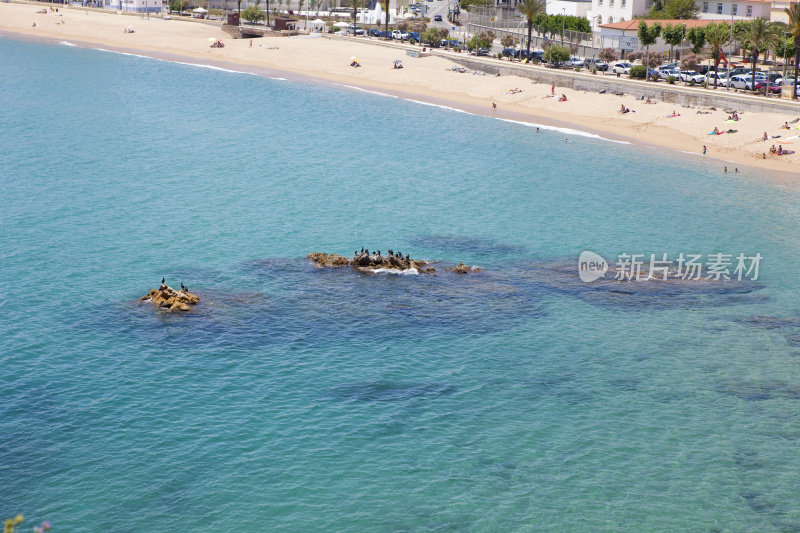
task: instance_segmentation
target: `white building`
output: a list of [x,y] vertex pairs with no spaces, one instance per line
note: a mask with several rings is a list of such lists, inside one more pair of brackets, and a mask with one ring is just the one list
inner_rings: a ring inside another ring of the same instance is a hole
[[122,11],[140,12],[144,13],[145,12],[157,13],[162,11],[162,0],[105,0],[104,7]]
[[[600,25],[600,47],[620,49],[630,52],[637,51],[644,52],[646,48],[638,43],[638,27],[640,20],[637,19]],[[702,27],[712,23],[721,22],[729,22],[729,20],[719,19],[710,19],[702,20],[698,19],[680,20],[659,20],[645,19],[648,26],[656,22],[661,24],[662,28],[668,24],[675,26],[685,25],[687,33],[692,27]],[[650,52],[669,52],[670,46],[660,36],[655,43],[649,47]],[[688,42],[682,48],[688,48]]]
[[734,20],[746,20],[756,18],[762,18],[769,19],[772,5],[772,0],[710,0],[696,1],[695,3],[698,8],[698,19],[712,19],[727,18],[729,21],[732,15]]
[[[747,20],[755,18],[761,18],[770,19],[771,13],[772,0],[695,0],[698,19],[705,20],[722,19]],[[636,17],[646,16],[652,7],[652,0],[592,0],[592,7],[587,16],[590,20],[593,30],[598,31],[601,25],[629,21]]]
[[601,25],[619,22],[629,21],[637,16],[643,16],[649,12],[651,5],[651,0],[592,0],[591,4],[591,8],[587,15],[594,31],[598,31]]
[[546,13],[549,15],[563,15],[580,17],[584,17],[588,18],[587,13],[591,10],[592,0],[551,0],[546,3]]

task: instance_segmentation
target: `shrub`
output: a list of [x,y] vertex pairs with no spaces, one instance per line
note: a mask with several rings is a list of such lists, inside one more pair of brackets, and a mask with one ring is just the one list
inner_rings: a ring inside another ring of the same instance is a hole
[[674,84],[676,80],[676,77],[674,76],[669,76],[667,80],[668,83],[670,84]]
[[629,77],[634,78],[644,79],[646,77],[647,71],[646,67],[643,65],[636,65],[631,67],[629,73]]
[[612,48],[605,48],[600,51],[599,55],[600,59],[609,63],[616,61],[618,58],[616,51]]
[[254,7],[250,7],[241,12],[242,18],[250,22],[255,22],[265,19],[265,14],[258,8]]
[[502,59],[503,57],[503,56],[502,52],[498,52],[496,55],[496,56],[498,59]]
[[575,66],[574,69],[576,72],[580,72],[582,68],[581,66]]
[[597,74],[597,69],[598,68],[594,67],[591,69],[591,73],[595,75]]
[[626,60],[633,62],[642,58],[643,57],[643,53],[636,51],[638,52],[631,52],[626,55]]
[[565,61],[569,60],[570,56],[569,51],[566,47],[555,45],[551,45],[544,51],[543,57],[546,61],[553,62]]

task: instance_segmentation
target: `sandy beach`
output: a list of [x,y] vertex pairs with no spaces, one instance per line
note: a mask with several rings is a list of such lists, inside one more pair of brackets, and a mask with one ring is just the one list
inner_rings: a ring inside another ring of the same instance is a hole
[[[727,115],[722,109],[686,108],[662,102],[648,104],[631,96],[591,93],[556,87],[554,98],[551,87],[517,76],[481,76],[451,71],[455,63],[443,57],[409,58],[401,47],[372,44],[362,38],[259,38],[234,40],[210,23],[182,20],[166,20],[79,9],[59,8],[59,14],[37,14],[42,4],[0,3],[0,31],[10,35],[125,51],[165,59],[224,65],[239,65],[256,73],[313,78],[459,108],[489,116],[584,130],[612,139],[657,146],[683,152],[685,157],[701,157],[706,146],[706,158],[733,172],[736,167],[755,167],[765,170],[764,177],[799,186],[800,140],[800,129],[781,129],[782,124],[800,118],[800,112],[790,116],[784,113],[741,113],[739,122],[726,123]],[[781,156],[769,154],[770,146],[780,141],[784,150],[796,152]],[[210,49],[209,38],[222,39],[226,46],[221,49]],[[722,131],[735,129],[736,133],[708,135],[715,127]],[[359,57],[361,68],[350,67],[351,56]],[[397,70],[392,68],[395,59],[402,59],[405,68]],[[630,113],[620,114],[620,105],[632,109]],[[135,33],[124,33],[127,26],[135,26]],[[567,101],[558,101],[561,94],[566,95]],[[765,131],[770,139],[762,142]]]

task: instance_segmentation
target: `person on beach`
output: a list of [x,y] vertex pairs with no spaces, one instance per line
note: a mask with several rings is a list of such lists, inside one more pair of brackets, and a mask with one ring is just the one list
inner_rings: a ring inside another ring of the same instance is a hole
[[36,28],[37,26],[36,22],[34,22],[33,21],[32,28]]
[[763,137],[762,136],[761,141],[766,141],[768,140],[768,136],[767,132],[764,132]]
[[707,149],[706,145],[704,145],[703,148],[703,155],[706,155]]
[[551,85],[551,95],[552,95],[556,94],[554,93],[555,87],[554,83],[552,84]]
[[253,47],[253,43],[252,38],[249,42],[249,47],[251,48]]
[[726,173],[728,172],[727,166],[725,166],[723,170],[725,174]]
[[789,124],[788,126],[788,122],[785,122],[783,126],[781,126],[781,129],[786,129],[786,130],[790,129]]
[[566,102],[567,100],[567,99],[566,95],[562,93],[562,94],[558,101],[561,102]]
[[493,109],[496,109],[497,107],[496,103],[493,102],[492,105]]
[[715,135],[719,135],[720,133],[720,132],[716,126],[715,127],[713,133]]

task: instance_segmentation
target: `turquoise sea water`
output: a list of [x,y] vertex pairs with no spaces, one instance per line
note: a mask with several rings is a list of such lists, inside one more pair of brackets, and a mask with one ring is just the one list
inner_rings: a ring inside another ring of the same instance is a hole
[[[262,78],[86,49],[0,39],[0,385],[0,514],[51,520],[59,531],[800,531],[800,305],[798,301],[798,193],[693,158],[479,117],[338,87]],[[624,291],[577,282],[575,259],[585,249],[613,258],[620,253],[762,253],[760,280],[717,287],[626,284]],[[400,250],[415,257],[480,265],[478,275],[394,276],[314,269],[303,257],[315,250],[348,254],[360,247]],[[159,316],[134,301],[164,277],[173,285],[183,282],[204,299],[200,309],[185,316]]]

